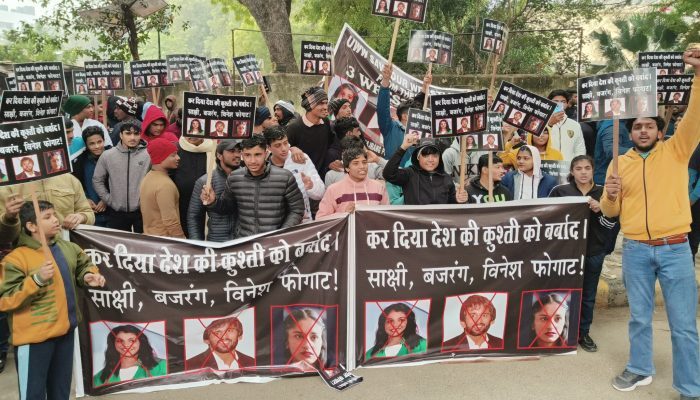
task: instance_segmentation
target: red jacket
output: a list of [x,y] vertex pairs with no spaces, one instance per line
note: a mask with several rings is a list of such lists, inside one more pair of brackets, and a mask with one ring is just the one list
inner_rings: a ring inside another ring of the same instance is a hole
[[[142,125],[141,138],[147,143],[156,138],[155,136],[151,136],[147,134],[148,130],[150,126],[154,121],[161,120],[167,125],[167,119],[165,115],[161,109],[155,105],[151,105],[147,110]],[[157,136],[168,140],[173,142],[173,143],[177,144],[179,139],[175,134],[164,129],[161,135]]]

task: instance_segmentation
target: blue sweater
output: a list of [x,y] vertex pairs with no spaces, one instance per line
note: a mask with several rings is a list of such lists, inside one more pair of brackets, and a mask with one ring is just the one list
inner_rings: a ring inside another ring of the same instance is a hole
[[[612,149],[613,149],[613,120],[605,120],[598,123],[598,128],[594,156],[595,165],[594,174],[594,183],[600,185],[605,185],[606,176],[608,167],[613,157]],[[618,155],[625,154],[629,149],[633,147],[633,143],[629,138],[629,132],[626,126],[625,120],[620,120],[619,133],[619,148]]]

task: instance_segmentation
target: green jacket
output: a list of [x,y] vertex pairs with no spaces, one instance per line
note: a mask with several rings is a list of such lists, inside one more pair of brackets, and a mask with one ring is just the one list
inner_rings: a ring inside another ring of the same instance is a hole
[[[427,343],[425,339],[421,338],[417,346],[413,348],[410,352],[403,341],[401,347],[401,348],[395,357],[411,354],[417,354],[426,352],[427,348]],[[367,351],[365,358],[367,360],[374,358],[387,357],[384,348],[383,348],[373,355],[370,355],[371,349]]]
[[[140,364],[132,380],[137,380],[141,379],[167,375],[167,364],[165,360],[158,360],[157,364],[151,369],[147,372]],[[107,382],[103,382],[100,377],[103,370],[100,370],[93,378],[93,387],[97,387],[107,383],[118,383],[122,381],[118,375],[118,371],[115,371],[109,378]]]

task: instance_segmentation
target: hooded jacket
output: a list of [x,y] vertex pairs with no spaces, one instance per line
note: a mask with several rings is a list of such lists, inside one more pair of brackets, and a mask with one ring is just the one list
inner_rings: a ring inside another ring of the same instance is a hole
[[[458,185],[460,180],[461,152],[459,138],[455,138],[450,147],[445,150],[442,154],[442,160],[444,164],[444,169],[447,174],[451,176],[455,185]],[[467,151],[466,162],[467,168],[465,178],[470,178],[474,176],[478,161],[481,156],[489,153],[486,151]]]
[[532,193],[532,198],[544,198],[548,197],[551,191],[558,183],[556,178],[541,171],[541,159],[538,151],[534,146],[526,145],[531,150],[533,161],[533,173],[532,177],[528,177],[523,173],[516,169],[509,172],[504,176],[501,182],[503,186],[509,190],[513,195],[514,200],[522,199],[525,191],[526,193],[526,185],[530,185],[529,191]]
[[[488,188],[483,187],[480,181],[480,176],[476,176],[469,180],[469,183],[466,188],[468,195],[468,203],[475,204],[490,203],[488,195]],[[494,202],[504,202],[514,200],[511,192],[499,182],[494,182],[493,188]]]
[[[207,241],[222,242],[234,239],[237,214],[233,213],[219,213],[212,210],[207,211],[201,200],[201,193],[203,188],[207,181],[207,175],[205,174],[196,181],[191,196],[187,213],[187,231],[190,239],[197,240],[205,240],[205,232],[204,228],[205,216],[209,217],[207,223],[208,231],[206,237]],[[222,168],[217,164],[216,168],[213,172],[211,183],[213,190],[218,198],[225,191],[226,187],[227,176]]]
[[567,117],[551,127],[547,127],[549,134],[549,143],[562,154],[563,160],[570,161],[576,156],[586,154],[586,147],[581,127],[577,121]]
[[[551,161],[557,161],[564,160],[562,153],[553,146],[551,134],[547,143],[545,152],[543,153],[539,152],[539,156],[540,160]],[[511,165],[515,168],[517,168],[517,154],[520,148],[512,149],[511,143],[507,142],[504,152],[498,154],[503,161],[504,165]],[[532,134],[528,134],[526,140],[526,144],[535,147],[532,144]]]
[[275,107],[279,107],[282,113],[283,117],[282,119],[278,120],[278,122],[281,126],[285,126],[293,119],[298,117],[298,114],[288,108],[291,104],[284,101],[279,101],[272,107],[274,112]]
[[[166,108],[167,114],[168,123],[173,123],[174,119],[173,115],[174,113],[176,118],[176,112],[178,108],[177,101],[177,97],[174,95],[169,95],[164,99],[163,104]],[[168,108],[166,104],[169,99],[172,103],[172,108]]]
[[139,210],[140,198],[139,186],[150,168],[150,157],[146,150],[146,143],[142,140],[135,149],[128,149],[121,142],[111,149],[104,152],[98,160],[93,177],[93,186],[100,198],[113,210],[123,212],[130,212]]
[[[77,158],[73,167],[73,174],[80,182],[87,198],[96,204],[100,202],[101,199],[95,190],[92,180],[96,167],[99,158],[94,155],[89,151],[86,151]],[[106,226],[106,213],[95,214],[95,225],[100,226]],[[112,146],[106,147],[103,152],[109,150]]]
[[0,284],[0,311],[8,312],[13,346],[44,342],[49,339],[62,336],[69,332],[81,319],[78,304],[78,293],[76,286],[84,286],[84,276],[88,273],[99,273],[98,269],[80,247],[57,237],[49,242],[49,247],[55,259],[62,254],[66,273],[71,281],[64,281],[64,274],[54,260],[55,274],[46,286],[39,287],[32,277],[44,263],[46,258],[39,242],[22,231],[15,249],[2,260],[2,280]]
[[366,205],[389,205],[389,197],[385,186],[377,180],[366,178],[361,182],[356,182],[347,174],[342,180],[331,185],[327,189],[320,203],[316,217],[320,218],[338,213],[345,212],[347,205],[351,203]]
[[167,119],[164,113],[159,107],[153,105],[147,109],[143,122],[141,126],[141,139],[148,143],[157,137],[148,134],[149,128],[152,123],[157,120],[162,119],[164,123],[164,129],[162,133],[158,137],[166,139],[176,144],[178,143],[178,137],[171,133],[166,131],[165,129],[167,126]]
[[428,172],[420,167],[418,159],[418,155],[422,149],[428,146],[420,146],[414,150],[411,159],[412,165],[406,168],[399,169],[399,165],[406,151],[403,148],[399,147],[387,163],[383,173],[385,180],[403,188],[404,204],[409,205],[442,204],[456,204],[456,191],[455,186],[450,175],[445,173],[442,157],[438,153],[438,165],[434,172]]

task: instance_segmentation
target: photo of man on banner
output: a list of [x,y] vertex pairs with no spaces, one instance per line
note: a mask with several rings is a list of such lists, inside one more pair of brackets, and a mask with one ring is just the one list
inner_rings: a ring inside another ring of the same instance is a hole
[[441,352],[483,350],[500,350],[504,349],[505,314],[506,316],[508,293],[475,293],[471,294],[451,297],[446,298],[443,325],[444,339]]
[[255,354],[255,307],[242,310],[230,316],[218,318],[204,318],[188,319],[184,320],[185,332],[185,353],[186,357],[185,370],[192,370],[206,368],[219,371],[236,370],[256,367]]

